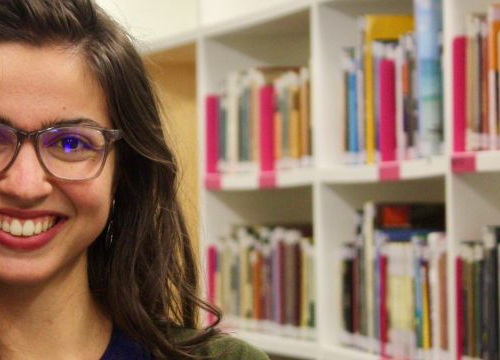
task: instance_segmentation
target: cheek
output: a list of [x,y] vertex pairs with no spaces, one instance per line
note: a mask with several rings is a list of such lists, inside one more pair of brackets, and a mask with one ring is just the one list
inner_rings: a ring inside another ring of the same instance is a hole
[[105,166],[100,176],[87,182],[69,184],[74,186],[68,187],[66,193],[74,208],[76,221],[83,223],[91,229],[102,228],[106,223],[110,209],[112,198],[113,165],[110,161]]

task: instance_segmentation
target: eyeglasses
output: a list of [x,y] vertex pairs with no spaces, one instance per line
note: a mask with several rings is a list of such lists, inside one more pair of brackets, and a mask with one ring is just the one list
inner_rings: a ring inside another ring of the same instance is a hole
[[95,178],[100,174],[103,168],[112,143],[120,139],[121,135],[119,130],[102,128],[90,125],[61,125],[30,132],[26,132],[4,125],[0,124],[0,173],[6,172],[14,162],[25,139],[29,139],[34,145],[39,161],[46,172],[59,179],[68,180],[87,180]]

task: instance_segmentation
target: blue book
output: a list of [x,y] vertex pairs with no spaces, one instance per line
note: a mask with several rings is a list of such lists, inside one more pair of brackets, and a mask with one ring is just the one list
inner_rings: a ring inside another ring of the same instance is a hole
[[355,70],[353,66],[348,76],[348,125],[349,133],[348,131],[349,140],[348,142],[349,146],[348,151],[353,154],[357,154],[359,152],[358,141],[358,118],[357,114],[358,110],[357,97],[357,79]]
[[442,105],[443,99],[441,57],[442,47],[441,41],[442,27],[442,0],[414,0],[417,52],[417,77],[418,87],[417,91],[419,134],[419,156],[427,156],[440,154],[443,140],[443,112]]

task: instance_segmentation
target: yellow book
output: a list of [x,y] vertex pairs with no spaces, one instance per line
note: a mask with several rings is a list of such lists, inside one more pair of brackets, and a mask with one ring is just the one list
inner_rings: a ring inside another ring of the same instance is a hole
[[427,272],[427,268],[425,266],[421,266],[422,274],[422,326],[423,334],[422,338],[423,342],[423,349],[426,350],[431,349],[432,345],[431,344],[431,332],[430,311],[430,307],[429,288],[428,283],[426,279],[428,278]]
[[375,137],[376,131],[375,127],[374,76],[374,72],[372,52],[372,43],[375,41],[396,41],[402,35],[413,30],[413,17],[408,15],[367,15],[363,18],[364,36],[365,68],[365,99],[366,127],[366,135],[365,133],[367,163],[373,163],[375,159]]

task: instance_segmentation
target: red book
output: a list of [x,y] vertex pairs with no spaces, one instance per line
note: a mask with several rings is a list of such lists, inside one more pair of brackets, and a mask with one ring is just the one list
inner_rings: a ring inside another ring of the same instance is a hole
[[466,116],[467,112],[466,105],[466,88],[467,84],[466,61],[466,53],[467,41],[465,36],[458,36],[453,41],[453,120],[454,124],[453,147],[453,152],[461,152],[465,151],[465,146]]
[[219,140],[218,135],[219,107],[219,97],[216,95],[210,95],[206,97],[206,173],[209,174],[217,173],[218,151]]
[[380,116],[380,145],[381,161],[396,161],[396,104],[395,81],[395,64],[393,60],[385,59],[381,59],[379,65],[379,73],[380,78],[379,82]]
[[260,132],[259,136],[260,142],[260,168],[261,172],[271,172],[275,171],[274,162],[274,89],[272,85],[265,85],[260,90]]

